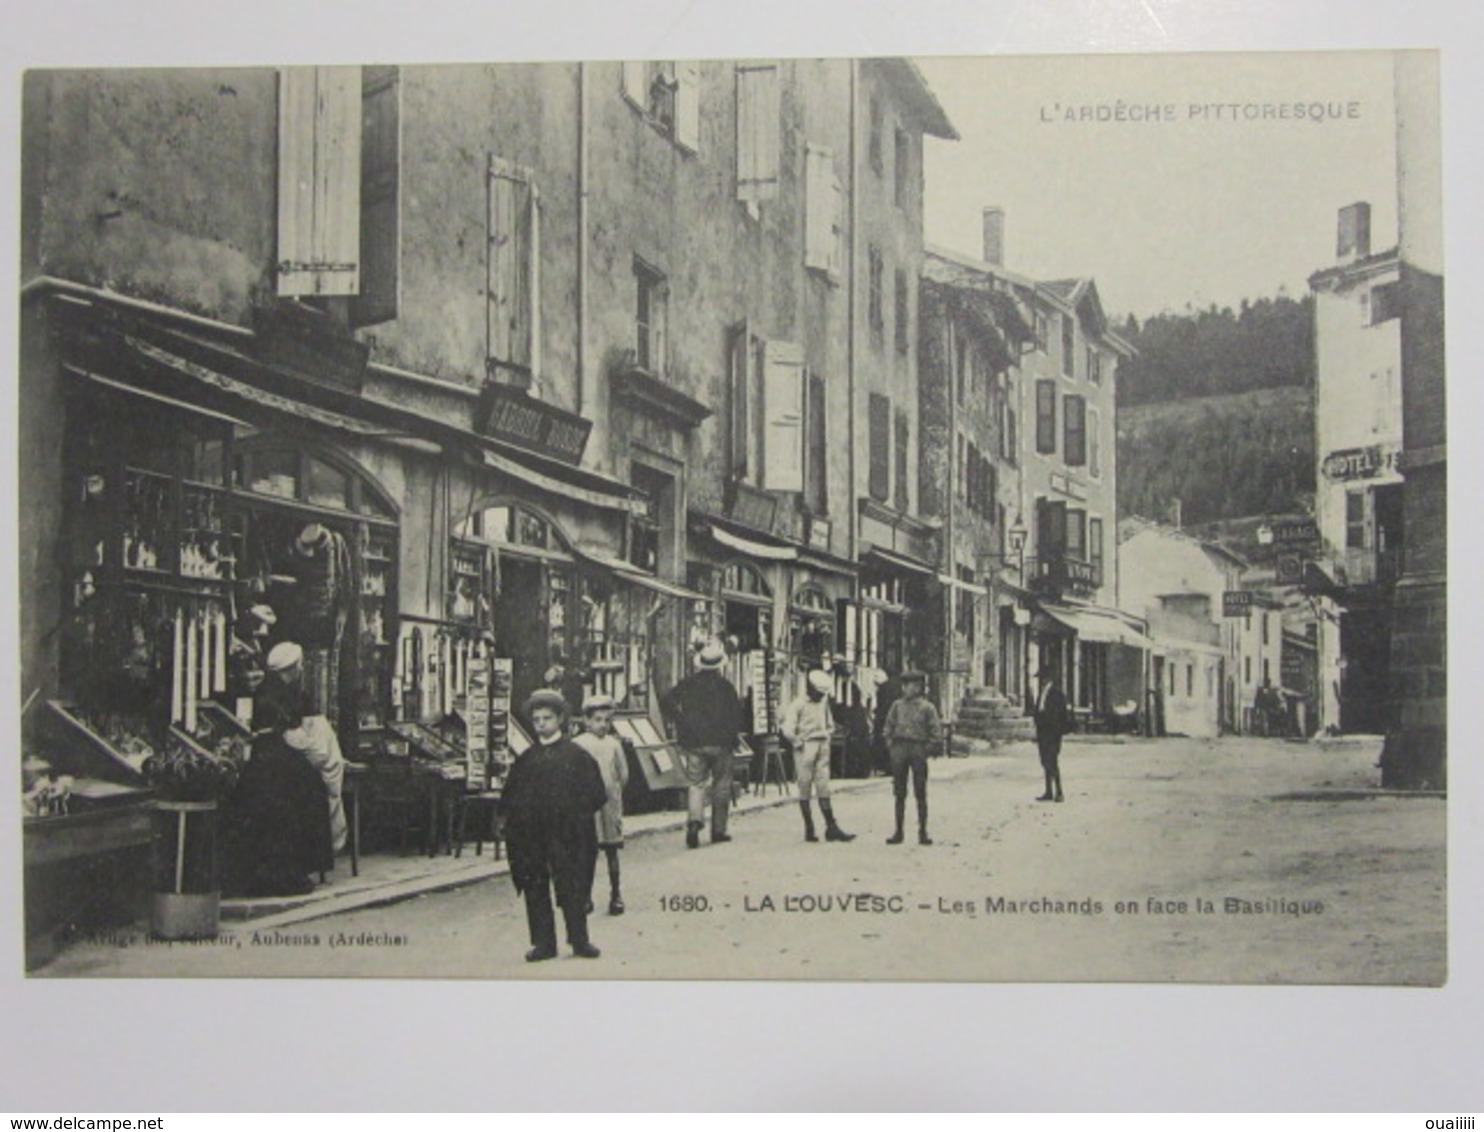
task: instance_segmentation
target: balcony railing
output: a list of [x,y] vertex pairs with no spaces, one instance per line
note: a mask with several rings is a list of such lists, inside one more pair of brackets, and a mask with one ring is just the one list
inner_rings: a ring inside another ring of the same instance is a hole
[[1025,562],[1025,577],[1030,588],[1038,592],[1054,596],[1070,593],[1081,596],[1091,596],[1103,583],[1101,564],[1063,555],[1029,556]]

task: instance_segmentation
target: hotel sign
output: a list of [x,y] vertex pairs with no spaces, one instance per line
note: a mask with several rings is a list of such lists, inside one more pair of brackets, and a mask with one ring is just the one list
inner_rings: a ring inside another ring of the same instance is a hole
[[1378,477],[1398,470],[1398,449],[1389,446],[1373,445],[1367,447],[1337,450],[1326,456],[1322,464],[1322,471],[1326,478],[1339,482]]
[[1223,617],[1244,617],[1252,610],[1254,594],[1249,591],[1224,591],[1222,605]]

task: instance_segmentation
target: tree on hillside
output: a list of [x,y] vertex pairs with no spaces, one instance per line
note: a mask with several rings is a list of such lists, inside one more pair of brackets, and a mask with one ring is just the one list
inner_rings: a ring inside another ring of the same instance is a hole
[[1177,313],[1167,311],[1140,322],[1130,314],[1123,323],[1123,333],[1139,353],[1119,366],[1118,401],[1123,406],[1241,393],[1264,388],[1313,385],[1313,305],[1310,296],[1296,301],[1280,293],[1277,298],[1243,299],[1238,310],[1216,306]]

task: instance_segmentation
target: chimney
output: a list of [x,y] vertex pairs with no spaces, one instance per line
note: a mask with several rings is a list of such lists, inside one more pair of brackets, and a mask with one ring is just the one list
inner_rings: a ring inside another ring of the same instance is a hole
[[1366,202],[1358,202],[1339,209],[1338,217],[1337,244],[1337,258],[1343,262],[1350,262],[1370,255],[1370,205]]
[[1005,212],[1001,206],[988,206],[983,209],[983,260],[994,266],[1004,266],[1004,238]]

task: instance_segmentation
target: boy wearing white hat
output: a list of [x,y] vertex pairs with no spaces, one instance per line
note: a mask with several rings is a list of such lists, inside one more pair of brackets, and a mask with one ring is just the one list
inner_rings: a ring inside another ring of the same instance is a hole
[[779,722],[782,735],[792,748],[805,828],[805,841],[817,842],[810,797],[817,792],[821,811],[826,823],[825,840],[846,842],[854,839],[854,835],[843,831],[834,818],[830,796],[830,744],[833,728],[829,699],[832,683],[827,672],[817,669],[808,674],[805,694],[796,698],[785,709]]
[[610,883],[609,915],[621,915],[626,910],[621,895],[619,852],[624,842],[623,823],[623,792],[628,779],[627,759],[622,743],[613,730],[614,701],[607,695],[588,696],[583,705],[584,730],[572,740],[594,757],[603,778],[608,800],[596,815],[598,846],[606,859]]

